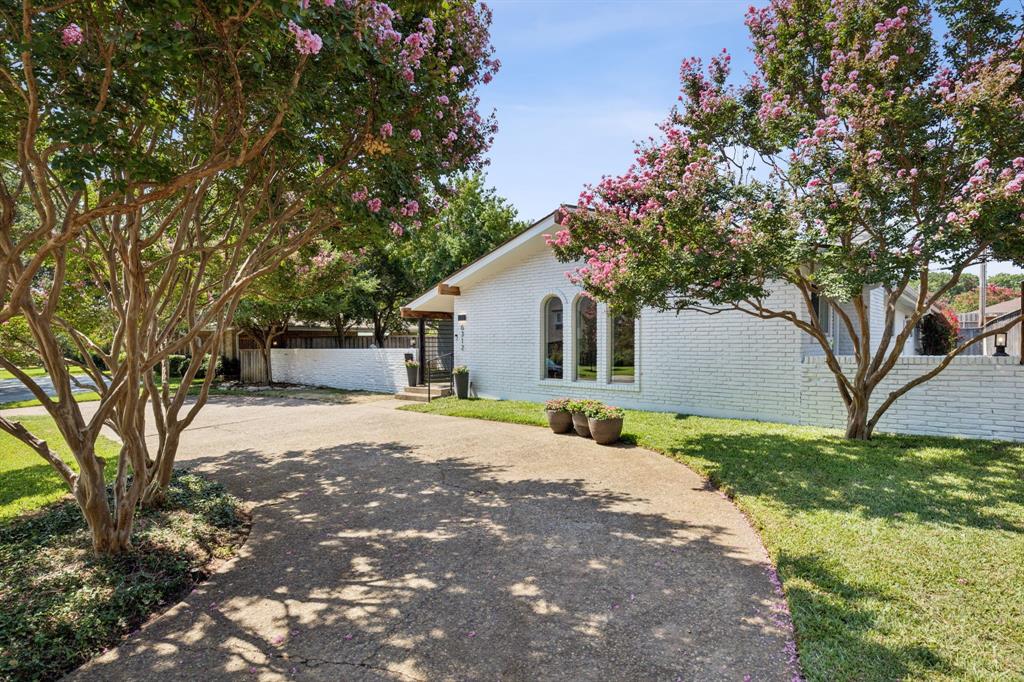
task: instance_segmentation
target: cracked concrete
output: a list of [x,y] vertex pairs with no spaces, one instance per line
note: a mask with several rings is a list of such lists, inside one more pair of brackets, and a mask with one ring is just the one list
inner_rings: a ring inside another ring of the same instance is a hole
[[779,599],[766,575],[765,551],[745,519],[731,504],[686,467],[639,448],[597,446],[594,442],[537,428],[395,411],[393,400],[344,405],[255,397],[214,399],[182,441],[180,465],[200,468],[255,505],[251,535],[241,553],[191,594],[122,643],[71,674],[71,680],[284,680],[532,680],[536,679],[625,680],[790,679],[794,672],[786,657],[787,631],[772,618]]

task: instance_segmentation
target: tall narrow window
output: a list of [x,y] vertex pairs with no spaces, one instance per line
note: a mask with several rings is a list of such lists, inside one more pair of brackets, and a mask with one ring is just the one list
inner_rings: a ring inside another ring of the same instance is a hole
[[576,305],[576,379],[586,381],[596,381],[597,377],[597,312],[596,303],[588,297],[581,296]]
[[563,375],[563,306],[561,300],[552,296],[545,305],[544,318],[544,370],[543,377],[551,379],[561,379]]
[[615,315],[611,320],[611,382],[616,383],[633,383],[635,379],[635,318],[621,315]]
[[815,315],[823,332],[827,336],[831,336],[831,312],[829,304],[817,294],[812,294],[812,304]]

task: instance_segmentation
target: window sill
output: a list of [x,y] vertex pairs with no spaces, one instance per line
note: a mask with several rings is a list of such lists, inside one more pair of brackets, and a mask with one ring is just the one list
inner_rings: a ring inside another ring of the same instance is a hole
[[641,390],[638,382],[628,383],[603,383],[595,381],[585,381],[562,379],[542,379],[538,381],[538,386],[552,388],[556,387],[567,388],[581,388],[596,391],[601,391],[613,393],[637,393]]

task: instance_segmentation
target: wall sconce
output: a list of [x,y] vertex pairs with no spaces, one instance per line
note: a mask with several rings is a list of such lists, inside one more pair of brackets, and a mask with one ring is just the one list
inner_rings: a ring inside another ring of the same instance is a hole
[[1007,333],[998,333],[994,335],[995,351],[994,356],[999,357],[1007,357],[1008,353],[1006,352],[1007,340]]
[[464,340],[466,320],[467,320],[467,313],[459,313],[457,316],[457,320],[459,325],[460,333],[460,350],[465,350]]

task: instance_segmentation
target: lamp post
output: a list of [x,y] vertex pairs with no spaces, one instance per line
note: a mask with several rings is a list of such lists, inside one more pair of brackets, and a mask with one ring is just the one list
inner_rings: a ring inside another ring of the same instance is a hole
[[998,333],[994,335],[994,340],[995,350],[994,357],[1008,357],[1008,353],[1006,352],[1007,338],[1007,333]]

